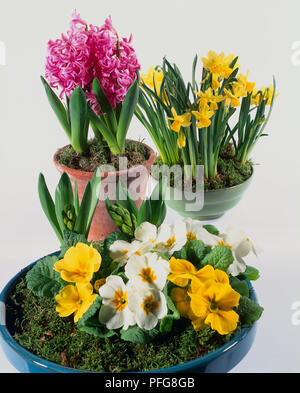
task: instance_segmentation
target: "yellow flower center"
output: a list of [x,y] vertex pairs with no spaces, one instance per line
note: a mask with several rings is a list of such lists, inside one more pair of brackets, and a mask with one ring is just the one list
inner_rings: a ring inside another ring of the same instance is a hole
[[152,313],[159,307],[159,303],[158,302],[154,300],[154,298],[152,294],[150,294],[144,301],[141,305],[141,306],[146,314],[149,315],[150,311]]
[[187,240],[188,241],[192,240],[196,240],[196,237],[192,231],[189,231],[186,236]]
[[176,239],[174,235],[173,236],[169,238],[165,244],[165,248],[169,249],[170,248],[173,246],[176,241]]
[[139,251],[137,251],[133,254],[140,256],[141,256],[141,252]]
[[221,239],[218,243],[218,245],[223,245],[231,249],[232,249],[232,246],[226,243],[222,240]]
[[150,243],[155,244],[156,240],[152,238],[149,238],[149,242],[152,242]]
[[123,292],[122,290],[117,290],[116,292],[115,290],[114,298],[112,301],[112,302],[115,306],[115,310],[118,312],[123,310],[127,307],[128,303],[127,296],[127,291]]
[[153,283],[157,278],[157,277],[154,272],[151,268],[152,267],[142,268],[141,274],[140,272],[139,275],[142,279],[143,282],[149,283]]
[[125,255],[128,253],[128,250],[126,249],[122,251],[122,254]]

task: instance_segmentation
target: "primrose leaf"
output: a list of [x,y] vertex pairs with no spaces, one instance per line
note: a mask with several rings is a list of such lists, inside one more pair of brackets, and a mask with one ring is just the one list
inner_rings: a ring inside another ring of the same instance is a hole
[[159,334],[159,330],[156,328],[153,329],[148,331],[149,330],[142,329],[137,326],[134,326],[130,327],[126,330],[123,329],[120,331],[121,335],[121,339],[125,341],[129,341],[138,344],[145,344],[154,340]]
[[206,225],[203,225],[203,229],[204,228],[211,234],[218,236],[219,234],[219,230],[214,226],[210,224]]
[[251,266],[247,266],[245,272],[243,272],[243,276],[247,278],[249,280],[253,281],[257,280],[260,276],[259,271],[255,268]]
[[240,280],[239,278],[231,276],[230,279],[230,284],[232,288],[242,296],[249,297],[249,289],[246,281],[244,280]]
[[84,315],[79,320],[76,324],[79,330],[98,337],[103,338],[110,337],[116,334],[116,332],[112,330],[107,329],[104,325],[99,322],[98,314],[102,303],[102,297],[98,296],[92,305]]
[[61,252],[59,256],[60,259],[64,257],[65,254],[70,247],[76,246],[76,244],[80,242],[85,244],[89,244],[89,243],[86,238],[83,234],[78,234],[74,232],[66,230],[63,233],[63,240],[61,244]]
[[169,284],[168,286],[168,283],[165,287],[163,292],[166,298],[168,309],[172,313],[168,313],[160,322],[160,324],[159,328],[161,333],[164,334],[170,333],[172,329],[173,325],[173,321],[176,320],[180,319],[180,314],[168,293]]
[[250,327],[254,322],[260,318],[262,314],[264,309],[255,301],[245,296],[241,296],[237,310],[238,315],[239,314],[242,327]]
[[226,272],[228,268],[232,263],[234,260],[234,258],[230,249],[230,248],[224,245],[218,245],[213,248],[204,258],[202,262],[202,267],[203,267],[209,264],[210,265],[214,267],[214,269],[218,269],[222,270]]
[[202,265],[202,262],[205,256],[210,249],[204,245],[203,241],[199,240],[190,240],[185,244],[181,250],[177,251],[173,254],[174,257],[178,259],[184,259],[189,261],[195,265],[196,266]]
[[63,286],[60,280],[60,274],[53,270],[55,262],[56,262],[60,259],[58,257],[53,255],[54,256],[48,256],[43,259],[38,261],[33,267],[26,275],[27,288],[31,290],[36,296],[43,296],[53,298],[59,293]]

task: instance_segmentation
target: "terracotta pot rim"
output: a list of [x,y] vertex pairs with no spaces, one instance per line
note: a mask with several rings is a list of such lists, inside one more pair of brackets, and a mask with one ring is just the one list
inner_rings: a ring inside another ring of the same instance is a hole
[[[245,180],[243,182],[233,186],[229,187],[227,187],[219,189],[208,190],[204,190],[204,193],[219,193],[223,192],[227,190],[232,190],[238,188],[242,186],[246,183],[251,181],[253,177],[254,171],[254,167],[252,167],[252,171],[250,176]],[[176,189],[175,187],[167,186],[170,188]],[[152,178],[157,181],[157,179],[156,179],[151,175]],[[181,191],[180,189],[179,191]]]
[[[133,141],[139,143],[146,147],[149,152],[149,156],[147,160],[142,164],[137,165],[125,170],[109,172],[101,172],[101,178],[105,178],[111,175],[121,176],[126,174],[126,173],[135,171],[139,168],[148,164],[153,164],[156,157],[156,153],[151,147],[144,143],[139,141]],[[62,147],[57,150],[53,157],[54,164],[65,172],[70,174],[77,178],[92,178],[94,172],[89,171],[85,171],[78,169],[74,169],[63,165],[59,163],[57,159],[57,155],[65,148],[71,144]],[[128,139],[130,142],[134,140]]]

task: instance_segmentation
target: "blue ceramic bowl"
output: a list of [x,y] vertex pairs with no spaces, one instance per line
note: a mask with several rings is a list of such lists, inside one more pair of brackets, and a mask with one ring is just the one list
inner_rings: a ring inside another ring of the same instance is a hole
[[[0,341],[4,351],[9,361],[19,372],[26,373],[87,373],[87,371],[70,368],[48,361],[33,354],[22,347],[13,339],[12,335],[14,331],[14,321],[12,315],[6,310],[6,306],[9,302],[10,297],[13,292],[16,285],[34,265],[37,261],[25,268],[12,278],[0,294]],[[182,373],[186,372],[207,373],[224,373],[229,371],[241,361],[251,348],[255,337],[256,327],[256,322],[252,327],[243,329],[230,341],[218,349],[206,355],[194,360],[168,368],[153,370],[150,372],[161,373]],[[251,299],[256,300],[256,295],[249,281],[248,285],[251,290]]]

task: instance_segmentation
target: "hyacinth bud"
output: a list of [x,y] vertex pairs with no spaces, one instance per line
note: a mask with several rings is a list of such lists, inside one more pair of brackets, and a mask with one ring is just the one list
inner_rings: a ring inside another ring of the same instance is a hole
[[65,206],[62,213],[63,219],[63,221],[67,229],[71,231],[73,230],[75,225],[76,219],[75,209],[73,205],[71,205],[69,204]]
[[122,217],[115,213],[116,212],[110,211],[110,215],[114,222],[116,226],[120,228],[122,226],[123,222]]
[[67,226],[67,227],[71,232],[73,230],[74,226],[73,222],[72,221],[68,221]]
[[133,225],[130,214],[128,210],[124,209],[123,220],[124,218],[124,223],[130,227],[133,227]]
[[122,232],[130,236],[133,236],[134,235],[134,231],[132,227],[130,227],[124,223],[121,228]]

